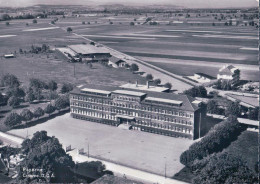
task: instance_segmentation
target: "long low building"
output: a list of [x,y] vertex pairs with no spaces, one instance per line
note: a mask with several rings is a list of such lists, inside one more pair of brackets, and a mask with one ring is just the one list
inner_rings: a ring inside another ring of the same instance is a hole
[[81,86],[73,90],[70,95],[70,102],[71,116],[75,118],[107,124],[115,126],[119,126],[122,124],[131,127],[132,129],[165,135],[175,137],[181,137],[191,139],[199,138],[205,127],[203,119],[206,115],[206,108],[200,101],[196,100],[189,96],[185,95],[179,95],[171,93],[146,91],[129,89],[123,89],[119,87],[103,86]]
[[110,51],[106,48],[102,46],[97,46],[89,44],[78,44],[76,45],[68,45],[68,48],[72,50],[74,52],[79,56],[81,57],[83,61],[101,61],[108,62],[108,61],[111,56]]

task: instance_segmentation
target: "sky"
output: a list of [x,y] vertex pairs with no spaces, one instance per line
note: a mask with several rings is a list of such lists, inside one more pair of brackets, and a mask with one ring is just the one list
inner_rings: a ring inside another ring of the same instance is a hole
[[154,4],[163,5],[170,5],[183,6],[187,8],[226,8],[235,7],[233,8],[242,7],[256,7],[258,6],[258,2],[256,2],[260,0],[140,0],[86,0],[72,0],[74,1],[68,0],[0,0],[0,7],[5,7],[9,6],[16,7],[21,7],[35,5],[40,4],[61,5],[65,4],[66,5],[92,5],[90,6],[97,5],[112,4],[137,5],[156,5]]

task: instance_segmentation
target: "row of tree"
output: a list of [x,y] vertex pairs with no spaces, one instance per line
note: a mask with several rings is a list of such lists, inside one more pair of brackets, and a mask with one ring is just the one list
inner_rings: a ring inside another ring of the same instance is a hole
[[207,97],[207,91],[205,87],[203,86],[197,86],[193,87],[190,89],[184,91],[184,94],[194,97],[200,97],[204,98]]
[[213,153],[222,151],[225,148],[234,140],[236,139],[243,129],[239,124],[235,116],[230,116],[229,118],[220,123],[216,125],[208,132],[206,136],[201,139],[201,141],[197,142],[196,142],[189,147],[189,149],[182,153],[180,157],[180,162],[188,167],[191,166],[194,161],[198,159],[199,160],[203,159],[203,158],[208,156]]
[[[151,74],[147,74],[146,76],[146,80],[149,81],[153,81],[153,83],[157,86],[161,84],[161,80],[159,79],[154,79],[153,75]],[[168,82],[164,84],[164,87],[171,89],[172,88],[172,84]]]
[[13,127],[21,124],[23,120],[24,121],[27,122],[33,120],[31,119],[36,118],[38,119],[44,115],[44,114],[48,114],[49,116],[56,110],[60,111],[61,110],[66,108],[69,107],[69,95],[63,95],[59,97],[54,101],[54,105],[49,104],[43,109],[40,107],[39,107],[33,112],[28,109],[23,109],[21,113],[19,114],[13,112],[8,115],[4,121],[4,124],[8,127]]
[[[48,81],[47,83],[39,79],[35,78],[30,79],[28,89],[26,90],[20,87],[20,82],[16,76],[11,74],[5,74],[2,78],[1,82],[1,86],[3,86],[6,88],[5,91],[6,97],[4,97],[1,93],[0,96],[0,104],[5,102],[6,100],[8,104],[8,105],[14,107],[20,105],[21,101],[26,101],[31,103],[35,100],[47,99],[50,100],[58,98],[58,95],[56,91],[58,87],[57,83],[53,80]],[[73,85],[69,83],[64,83],[61,88],[60,92],[63,94],[67,93],[73,90]],[[42,94],[43,90],[48,90],[48,92],[45,96]]]
[[[238,101],[236,102],[229,101],[225,102],[226,104],[226,108],[224,109],[220,108],[217,100],[213,99],[211,100],[209,100],[207,104],[207,112],[211,114],[215,114],[224,115],[227,117],[231,115],[239,117],[241,117],[241,113],[243,110],[241,106]],[[256,108],[248,108],[247,113],[247,118],[253,120],[259,120],[260,114],[259,107],[254,107]]]
[[207,157],[202,160],[198,160],[193,163],[191,168],[192,172],[196,175],[193,179],[192,183],[195,184],[222,183],[258,183],[257,172],[258,171],[255,172],[249,168],[248,167],[246,163],[240,158],[234,155],[230,154],[226,152],[220,152],[222,153],[212,154],[213,155]]
[[16,16],[11,16],[8,14],[2,14],[0,18],[0,21],[6,21],[14,19],[34,19],[38,17],[43,18],[47,18],[47,14],[44,14],[40,13],[35,15],[29,14],[22,15]]

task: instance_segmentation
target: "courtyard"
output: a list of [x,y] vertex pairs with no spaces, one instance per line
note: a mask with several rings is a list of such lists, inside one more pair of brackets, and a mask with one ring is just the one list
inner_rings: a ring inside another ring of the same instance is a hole
[[184,166],[179,162],[179,158],[182,152],[188,149],[188,147],[194,142],[191,140],[178,138],[174,138],[160,135],[137,131],[124,130],[117,127],[81,120],[73,119],[68,112],[67,114],[60,116],[38,125],[24,129],[16,129],[9,131],[9,133],[23,137],[27,137],[27,131],[30,138],[37,131],[46,130],[49,136],[54,136],[58,138],[60,142],[66,146],[70,145],[74,148],[80,149],[83,147],[86,153],[89,145],[89,154],[101,158],[120,164],[157,174],[164,175],[165,173],[165,167],[167,177],[171,177],[176,173],[181,170]]

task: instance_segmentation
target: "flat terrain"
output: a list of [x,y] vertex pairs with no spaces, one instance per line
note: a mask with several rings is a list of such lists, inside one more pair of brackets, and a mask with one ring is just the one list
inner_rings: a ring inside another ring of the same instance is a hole
[[[99,42],[112,48],[143,60],[148,63],[152,64],[175,74],[186,76],[190,76],[197,72],[204,72],[216,77],[219,68],[228,63],[235,65],[241,69],[241,79],[255,81],[259,81],[258,72],[258,68],[253,66],[258,65],[258,54],[257,31],[256,27],[226,26],[195,25],[191,26],[182,24],[178,25],[179,26],[162,24],[156,26],[144,25],[140,25],[145,21],[146,17],[142,15],[138,16],[126,15],[104,17],[100,15],[91,16],[60,18],[55,25],[50,25],[51,19],[39,19],[37,24],[32,24],[30,20],[16,20],[10,21],[10,25],[6,26],[3,21],[0,25],[1,32],[0,37],[1,44],[0,47],[0,55],[12,53],[16,50],[28,48],[33,44],[40,44],[44,43],[53,47],[63,45],[86,42],[83,38],[70,34],[65,31],[67,27],[71,27],[74,33],[90,39]],[[213,21],[210,17],[200,18],[202,22]],[[131,26],[128,24],[136,18],[136,26]],[[190,18],[191,22],[198,18]],[[109,20],[114,23],[109,25]],[[29,21],[29,26],[24,25]],[[162,20],[167,18],[160,17]],[[84,20],[86,24],[82,24]],[[56,28],[61,27],[62,29]]]
[[[39,78],[46,81],[50,80],[54,80],[59,83],[67,82],[71,82],[75,85],[85,83],[90,83],[106,85],[121,85],[126,83],[130,81],[134,82],[137,80],[144,83],[145,79],[138,75],[124,69],[117,69],[104,66],[98,63],[94,63],[91,68],[87,64],[76,63],[74,64],[62,61],[51,56],[50,55],[48,59],[46,54],[25,54],[19,55],[15,58],[8,59],[0,58],[0,74],[10,73],[14,74],[23,82],[28,83],[30,78]],[[75,67],[75,78],[74,75],[74,65]]]
[[62,144],[68,145],[72,145],[73,148],[84,148],[85,152],[87,149],[87,145],[89,142],[89,150],[90,154],[141,169],[159,174],[164,175],[165,163],[167,162],[166,168],[167,172],[167,176],[171,177],[184,167],[179,161],[180,154],[190,146],[193,141],[185,139],[175,138],[154,134],[144,132],[124,130],[120,129],[120,128],[71,118],[69,114],[64,115],[50,120],[43,124],[39,124],[31,128],[13,130],[9,131],[10,133],[24,137],[27,135],[27,130],[30,137],[37,131],[46,130],[49,136],[54,136],[58,138]]

